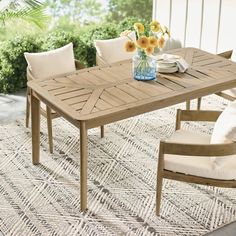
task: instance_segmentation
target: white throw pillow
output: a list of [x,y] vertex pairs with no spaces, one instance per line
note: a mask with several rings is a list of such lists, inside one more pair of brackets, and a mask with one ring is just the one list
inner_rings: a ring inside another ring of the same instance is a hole
[[234,49],[231,56],[231,60],[234,62],[236,62],[236,49]]
[[[231,103],[230,103],[218,118],[215,124],[212,135],[210,144],[216,144],[229,143],[235,141],[236,141],[236,101]],[[214,157],[213,160],[216,165],[218,167],[222,165],[227,158],[228,157]]]
[[182,46],[180,41],[171,37],[166,40],[163,48],[162,51],[167,51],[172,49],[181,48]]
[[[94,40],[94,44],[96,48],[98,54],[102,59],[108,63],[114,63],[119,61],[131,59],[134,56],[135,52],[126,52],[125,49],[125,43],[129,40],[126,36],[122,36],[117,38],[105,40]],[[131,32],[129,35],[129,37],[135,41],[136,39],[135,32]]]
[[45,52],[35,53],[27,53],[29,52],[24,53],[26,59],[30,70],[35,78],[37,79],[42,78],[42,79],[63,74],[65,74],[73,72],[76,70],[75,65],[74,58],[73,45],[74,44],[70,43],[69,44],[57,49]]

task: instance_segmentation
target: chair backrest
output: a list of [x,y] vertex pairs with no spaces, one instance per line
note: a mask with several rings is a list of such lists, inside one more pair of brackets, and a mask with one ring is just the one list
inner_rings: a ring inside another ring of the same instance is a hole
[[174,38],[179,39],[184,47],[195,47],[214,53],[218,53],[232,49],[235,47],[236,33],[233,26],[236,21],[236,13],[235,15],[236,4],[236,0],[153,0],[153,19],[156,19],[169,28],[171,33]]
[[74,59],[73,45],[74,44],[70,43],[62,47],[49,51],[34,53],[25,52],[24,55],[32,74],[34,78],[47,78],[53,76],[69,73],[74,72],[76,69]]
[[[120,61],[131,59],[135,52],[126,52],[125,49],[125,43],[129,40],[127,37],[123,36],[121,37],[105,40],[94,40],[94,44],[95,46],[97,51],[96,56],[96,61],[97,65],[109,64],[114,63]],[[135,32],[130,32],[129,37],[133,40],[135,40]]]
[[[27,67],[27,71],[26,69],[27,73],[27,81],[29,81],[35,79],[36,79],[33,75],[28,65]],[[84,69],[85,67],[85,65],[80,62],[79,61],[75,59],[74,62],[75,60],[75,66],[76,70]]]

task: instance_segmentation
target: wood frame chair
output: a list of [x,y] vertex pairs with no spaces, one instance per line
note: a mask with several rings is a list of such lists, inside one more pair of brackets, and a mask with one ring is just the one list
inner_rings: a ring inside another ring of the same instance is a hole
[[[157,181],[156,204],[156,215],[159,216],[160,214],[161,198],[162,186],[163,178],[192,183],[221,187],[225,187],[236,188],[236,180],[221,180],[215,179],[196,176],[172,171],[166,170],[164,165],[165,161],[165,154],[179,155],[188,156],[204,156],[208,157],[211,156],[216,157],[236,154],[236,143],[218,144],[192,144],[178,143],[165,141],[161,141],[159,149],[159,156],[157,172]],[[179,130],[181,126],[181,121],[205,121],[212,122],[216,121],[221,113],[220,111],[204,111],[182,110],[178,109],[176,119],[176,130]]]
[[[48,106],[46,106],[46,108],[41,107],[40,114],[43,116],[47,119],[48,137],[49,149],[50,153],[53,153],[53,145],[52,126],[52,120],[61,116],[54,111]],[[30,109],[30,94],[31,92],[29,88],[27,86],[26,97],[26,126],[28,129],[29,125]],[[85,67],[84,65],[77,60],[75,58],[75,64],[76,70],[84,69]],[[27,81],[33,80],[35,79],[28,67],[27,68]],[[101,138],[105,137],[104,136],[104,126],[101,126]]]

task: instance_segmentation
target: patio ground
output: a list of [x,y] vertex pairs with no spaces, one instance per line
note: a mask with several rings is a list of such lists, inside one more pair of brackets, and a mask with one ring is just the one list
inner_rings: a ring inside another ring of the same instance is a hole
[[0,124],[10,123],[11,122],[18,119],[23,119],[25,115],[26,99],[26,95],[25,97],[26,91],[27,90],[23,89],[21,91],[14,94],[8,95],[0,94]]

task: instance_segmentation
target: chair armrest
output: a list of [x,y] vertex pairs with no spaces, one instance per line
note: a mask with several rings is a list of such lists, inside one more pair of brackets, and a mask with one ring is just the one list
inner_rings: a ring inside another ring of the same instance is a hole
[[199,121],[214,122],[216,121],[221,113],[221,111],[203,110],[183,110],[179,109],[177,110],[176,121],[176,130],[180,129],[181,123],[181,121]]
[[78,60],[76,58],[75,61],[74,59],[75,63],[76,70],[84,69],[85,67],[85,65]]
[[227,59],[230,59],[233,51],[231,50],[229,51],[223,52],[216,55],[223,57]]
[[229,143],[223,144],[195,144],[177,143],[165,141],[161,141],[160,144],[161,145],[162,155],[165,154],[179,155],[188,156],[215,156],[213,157],[221,156],[232,155],[236,154],[236,142]]
[[96,65],[99,66],[104,66],[109,64],[104,60],[96,53]]

